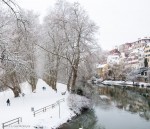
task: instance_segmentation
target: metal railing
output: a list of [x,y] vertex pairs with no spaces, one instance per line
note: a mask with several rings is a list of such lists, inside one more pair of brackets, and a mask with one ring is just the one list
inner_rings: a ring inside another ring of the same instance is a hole
[[22,122],[22,118],[20,117],[13,119],[9,121],[2,123],[2,127],[3,129],[7,126],[14,124],[14,123],[18,123],[19,125],[19,122]]
[[64,97],[63,99],[61,99],[52,104],[39,109],[34,111],[33,112],[34,118],[35,116],[35,115],[42,112],[46,112],[48,109],[53,108],[51,109],[56,108],[54,107],[60,104],[60,103],[65,101]]

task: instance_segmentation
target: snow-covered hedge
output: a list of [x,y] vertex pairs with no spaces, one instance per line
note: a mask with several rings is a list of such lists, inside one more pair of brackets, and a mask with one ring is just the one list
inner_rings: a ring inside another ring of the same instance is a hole
[[92,106],[92,105],[89,99],[86,98],[86,97],[75,94],[70,94],[68,97],[68,104],[69,108],[75,112],[75,113],[80,114],[83,108],[89,108],[89,110]]

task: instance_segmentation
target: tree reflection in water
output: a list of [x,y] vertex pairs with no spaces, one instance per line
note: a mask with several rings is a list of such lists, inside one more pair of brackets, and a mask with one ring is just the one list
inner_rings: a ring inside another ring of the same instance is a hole
[[[69,122],[64,125],[61,129],[78,129],[82,127],[84,128],[82,129],[116,129],[120,128],[125,129],[139,129],[143,128],[145,129],[149,129],[150,123],[149,125],[150,113],[148,102],[149,99],[142,96],[136,91],[136,92],[125,88],[115,87],[104,87],[98,86],[100,87],[94,86],[89,85],[85,87],[87,92],[84,95],[91,99],[93,103],[93,111],[88,111]],[[109,96],[110,100],[100,98],[100,95],[104,95]],[[130,113],[133,113],[137,115],[133,115]],[[139,119],[141,117],[143,120]],[[137,122],[139,123],[137,125],[136,121]],[[144,120],[145,118],[147,121]],[[132,120],[129,119],[131,118]],[[85,88],[84,91],[85,92]]]
[[[101,87],[97,90],[99,90],[99,94],[101,94],[109,96],[111,99],[111,103],[112,101],[114,105],[115,104],[116,107],[123,110],[128,111],[132,113],[139,113],[140,117],[141,117],[147,120],[150,120],[150,106],[149,101],[150,103],[150,99],[149,97],[145,97],[141,94],[143,94],[144,94],[146,90],[143,90],[143,91],[143,93],[141,91],[142,91],[142,90],[137,89],[136,91],[135,87],[133,92],[133,89],[127,89],[126,87],[120,88],[122,87],[113,86],[115,87],[110,87],[106,86],[108,87]],[[107,102],[108,106],[102,104],[101,108],[102,107],[104,106],[106,109],[106,107],[110,108],[109,102],[108,104]],[[141,92],[137,92],[139,91]]]
[[[84,113],[71,121],[67,124],[64,124],[62,128],[61,126],[61,129],[71,129],[69,128],[74,129],[78,129],[82,127],[85,129],[90,129],[91,128],[92,129],[93,127],[94,124],[95,126],[96,120],[97,120],[96,115],[95,115],[93,110],[91,110],[89,111],[85,113]],[[100,129],[102,128],[98,128],[96,129]]]

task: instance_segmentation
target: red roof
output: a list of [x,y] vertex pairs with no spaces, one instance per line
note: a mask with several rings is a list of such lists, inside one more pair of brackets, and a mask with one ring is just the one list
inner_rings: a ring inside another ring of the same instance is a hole
[[120,55],[121,53],[117,50],[119,49],[114,49],[109,52],[109,53],[113,55]]

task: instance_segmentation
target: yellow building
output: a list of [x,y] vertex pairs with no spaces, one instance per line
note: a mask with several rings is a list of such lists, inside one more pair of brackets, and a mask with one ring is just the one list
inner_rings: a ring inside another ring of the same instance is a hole
[[108,64],[99,64],[97,67],[97,74],[98,74],[100,78],[105,79],[107,78],[108,66]]

